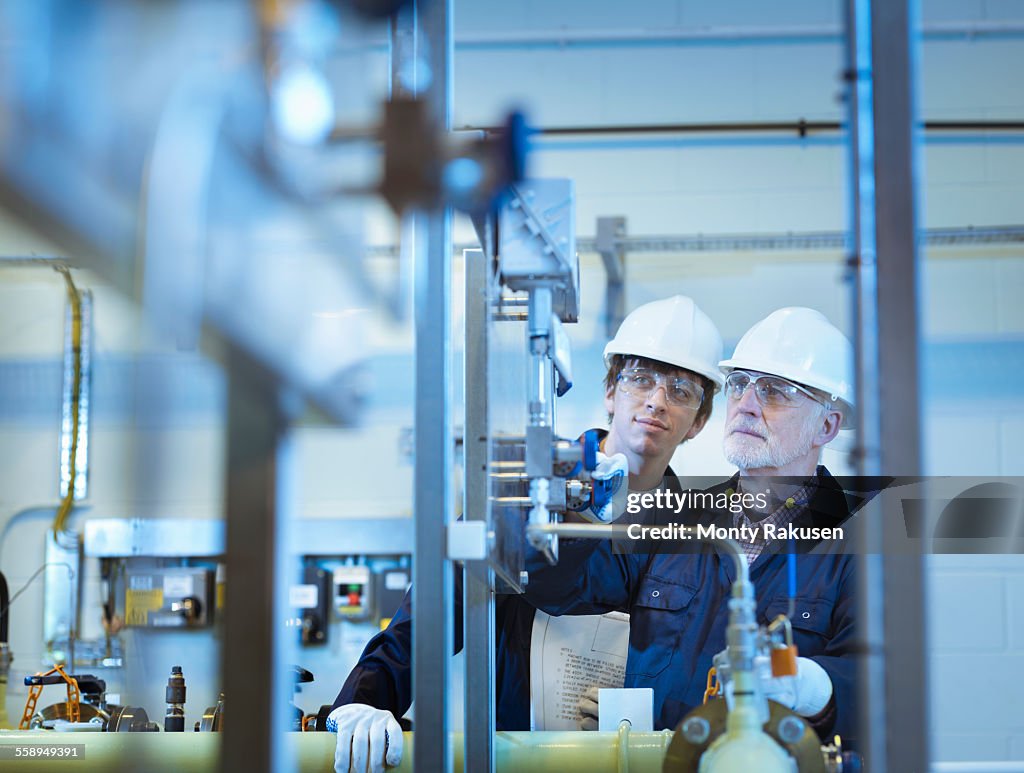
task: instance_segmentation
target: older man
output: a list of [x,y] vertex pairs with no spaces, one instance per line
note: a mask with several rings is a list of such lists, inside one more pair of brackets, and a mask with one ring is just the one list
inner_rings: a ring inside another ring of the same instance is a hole
[[[605,406],[611,423],[607,432],[601,430],[601,451],[627,472],[630,490],[656,489],[667,478],[676,483],[669,461],[680,444],[700,433],[710,415],[714,395],[724,380],[718,366],[722,353],[722,341],[717,328],[690,297],[676,296],[639,306],[623,322],[613,340],[605,347]],[[401,763],[401,731],[395,717],[404,714],[412,702],[411,657],[412,603],[408,594],[386,630],[371,639],[336,699],[328,724],[338,733],[335,762],[336,771],[377,771]],[[511,730],[530,730],[530,646],[535,609],[520,596],[498,596],[496,602],[496,728]],[[455,575],[456,650],[462,646],[462,605],[461,574]],[[608,512],[594,514],[599,520],[610,520]],[[384,759],[385,737],[392,739]]]
[[[769,491],[760,510],[692,512],[685,518],[731,526],[754,525],[807,529],[837,526],[851,514],[845,494],[827,470],[818,464],[821,451],[848,421],[852,411],[852,351],[848,340],[818,312],[803,307],[778,310],[751,328],[741,339],[732,358],[720,363],[726,375],[727,413],[724,448],[727,459],[740,469],[736,475],[710,492],[729,495]],[[735,570],[730,561],[709,546],[696,553],[613,554],[582,540],[562,540],[558,567],[535,566],[527,593],[529,600],[551,614],[582,614],[621,610],[631,613],[630,647],[626,669],[626,686],[653,688],[655,726],[673,729],[687,712],[701,704],[712,657],[724,646],[730,590]],[[855,583],[851,555],[798,555],[796,591],[792,619],[794,638],[800,653],[797,676],[772,680],[766,685],[768,695],[806,717],[823,738],[836,731],[849,738],[855,723],[855,663],[852,657]],[[757,593],[759,622],[766,623],[788,609],[787,540],[764,540],[763,529],[745,547]],[[818,542],[812,538],[802,540],[797,548],[805,552]]]

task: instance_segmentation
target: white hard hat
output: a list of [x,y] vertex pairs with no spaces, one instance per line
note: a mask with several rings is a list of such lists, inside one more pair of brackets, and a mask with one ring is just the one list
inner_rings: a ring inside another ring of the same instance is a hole
[[716,391],[724,385],[724,378],[718,366],[722,353],[722,339],[715,325],[690,297],[679,295],[645,304],[632,311],[623,321],[615,336],[604,348],[605,365],[610,364],[611,357],[616,354],[652,359],[694,372],[710,379],[715,385]]
[[727,373],[735,369],[741,369],[781,376],[797,383],[817,389],[829,395],[843,413],[843,428],[851,427],[854,402],[852,373],[853,349],[849,339],[820,312],[805,307],[787,307],[775,311],[749,329],[740,340],[731,358],[720,363],[722,370]]

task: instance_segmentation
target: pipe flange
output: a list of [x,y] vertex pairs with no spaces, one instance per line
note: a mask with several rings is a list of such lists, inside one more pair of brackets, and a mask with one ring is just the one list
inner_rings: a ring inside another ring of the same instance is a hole
[[[663,771],[674,773],[697,773],[701,757],[718,737],[725,733],[728,711],[725,699],[715,699],[697,708],[685,716],[676,729],[666,754]],[[805,720],[776,702],[769,700],[769,720],[764,726],[764,731],[783,747],[796,763],[799,773],[827,773],[819,738]]]

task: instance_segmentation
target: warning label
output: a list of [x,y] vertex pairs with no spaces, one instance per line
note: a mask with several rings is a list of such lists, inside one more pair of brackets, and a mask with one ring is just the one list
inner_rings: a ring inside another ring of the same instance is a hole
[[144,590],[127,588],[126,593],[126,624],[130,626],[148,626],[149,612],[161,609],[164,603],[164,597],[163,590],[159,588]]

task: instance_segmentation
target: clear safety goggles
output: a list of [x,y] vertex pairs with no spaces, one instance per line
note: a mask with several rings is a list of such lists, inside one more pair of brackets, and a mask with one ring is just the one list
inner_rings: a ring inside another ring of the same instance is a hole
[[701,403],[704,392],[703,387],[690,378],[666,375],[647,368],[626,368],[618,375],[618,383],[623,392],[634,397],[644,399],[660,387],[664,388],[667,402],[671,405],[696,409]]
[[800,404],[803,395],[820,404],[825,404],[822,400],[807,389],[798,384],[778,376],[764,374],[755,376],[742,370],[734,370],[725,378],[725,393],[731,399],[737,400],[741,399],[747,388],[753,386],[756,399],[762,407],[794,407]]

